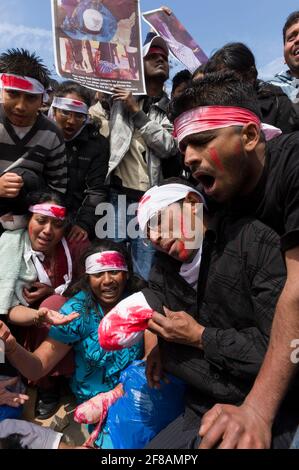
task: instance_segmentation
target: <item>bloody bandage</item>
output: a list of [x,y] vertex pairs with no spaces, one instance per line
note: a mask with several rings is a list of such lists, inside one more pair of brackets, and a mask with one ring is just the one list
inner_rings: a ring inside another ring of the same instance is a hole
[[181,142],[187,137],[192,135],[211,130],[215,130],[232,126],[237,126],[242,127],[249,123],[255,123],[264,133],[266,140],[269,140],[283,133],[281,130],[275,127],[261,123],[261,122],[257,115],[246,109],[239,107],[217,106],[205,106],[203,107],[198,107],[185,112],[174,121],[174,135],[177,139],[180,147]]
[[154,312],[148,304],[144,296],[141,292],[139,292],[128,297],[115,306],[107,315],[105,315],[99,326],[98,332],[100,345],[103,349],[108,351],[119,350],[130,347],[142,340],[144,332],[148,326],[148,322],[152,317]]
[[64,220],[66,216],[66,209],[65,207],[53,204],[43,203],[44,204],[40,204],[34,205],[29,207],[29,212],[46,216],[56,218],[62,220]]
[[93,274],[97,274],[102,272],[115,271],[123,271],[128,272],[128,267],[124,257],[122,254],[116,251],[107,251],[98,253],[91,255],[86,259],[85,264],[85,270],[86,274],[92,275]]
[[52,107],[67,111],[79,113],[83,114],[88,115],[88,106],[84,102],[67,98],[61,97],[55,97],[52,104]]
[[47,99],[47,94],[45,89],[43,85],[37,80],[33,78],[24,76],[24,77],[12,74],[1,73],[0,76],[0,88],[7,90],[14,90],[27,93],[34,94],[42,94],[45,101],[46,97]]

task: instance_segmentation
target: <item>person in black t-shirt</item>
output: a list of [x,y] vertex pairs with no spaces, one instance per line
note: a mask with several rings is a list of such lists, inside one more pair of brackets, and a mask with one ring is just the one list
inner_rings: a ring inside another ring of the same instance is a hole
[[209,198],[228,210],[232,216],[253,215],[276,230],[281,238],[281,245],[287,269],[287,281],[277,304],[269,346],[263,365],[252,389],[241,406],[217,405],[205,415],[200,431],[202,448],[218,447],[225,448],[264,448],[270,446],[272,424],[284,397],[297,370],[296,365],[292,362],[293,340],[299,337],[299,133],[276,137],[269,142],[265,141],[266,131],[262,130],[258,106],[253,88],[231,73],[212,74],[197,82],[172,104],[170,112],[175,122],[175,130],[181,150],[185,155],[185,164],[191,169],[193,177],[198,180]]

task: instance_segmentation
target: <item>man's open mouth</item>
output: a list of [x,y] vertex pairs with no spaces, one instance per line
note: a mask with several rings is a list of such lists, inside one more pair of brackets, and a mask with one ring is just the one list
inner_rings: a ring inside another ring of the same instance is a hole
[[215,177],[212,176],[208,174],[199,172],[194,173],[194,177],[203,187],[205,191],[208,191],[212,189],[215,184]]

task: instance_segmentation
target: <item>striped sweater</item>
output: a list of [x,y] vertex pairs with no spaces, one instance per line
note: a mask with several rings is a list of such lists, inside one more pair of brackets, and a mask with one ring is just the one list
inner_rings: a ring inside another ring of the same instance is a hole
[[52,189],[61,193],[65,193],[67,185],[67,165],[64,140],[56,125],[43,115],[39,114],[34,125],[28,133],[20,140],[14,129],[6,117],[2,106],[0,106],[0,177],[3,173],[10,172],[22,175],[27,193],[31,190],[27,182],[31,179],[32,175],[40,179],[41,187],[45,184]]

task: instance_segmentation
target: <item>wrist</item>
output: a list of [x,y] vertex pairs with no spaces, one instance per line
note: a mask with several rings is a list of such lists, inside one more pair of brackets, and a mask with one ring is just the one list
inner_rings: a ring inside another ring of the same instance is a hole
[[194,346],[199,349],[203,350],[203,347],[202,336],[205,329],[203,326],[198,324],[196,330],[196,339],[194,343]]
[[265,408],[265,403],[260,403],[253,398],[251,398],[249,394],[244,401],[243,405],[240,406],[245,406],[247,407],[263,420],[265,424],[271,428],[276,415],[276,412],[271,412],[271,410],[266,407]]
[[33,320],[33,325],[37,327],[39,327],[43,324],[44,320],[44,314],[39,310],[38,309],[34,315]]
[[5,353],[6,355],[10,355],[14,354],[15,350],[16,352],[17,347],[17,343],[16,341],[9,347],[7,347],[6,343],[5,346]]

